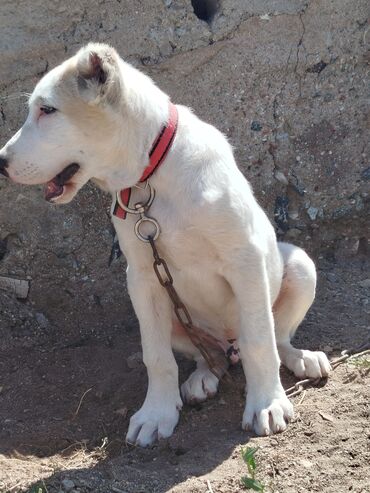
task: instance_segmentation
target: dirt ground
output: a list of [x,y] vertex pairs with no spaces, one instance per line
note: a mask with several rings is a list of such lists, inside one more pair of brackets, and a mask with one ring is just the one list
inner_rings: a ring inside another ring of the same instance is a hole
[[[0,337],[0,492],[74,492],[150,493],[177,492],[222,493],[243,491],[240,480],[248,472],[240,454],[242,446],[257,446],[257,477],[271,492],[370,492],[370,385],[369,362],[348,362],[337,368],[327,381],[294,398],[296,418],[285,433],[267,438],[258,438],[239,429],[243,407],[243,375],[240,367],[232,368],[233,383],[223,383],[217,396],[202,405],[184,408],[174,436],[151,449],[127,448],[124,439],[130,417],[142,403],[146,388],[146,371],[140,359],[140,343],[137,323],[125,292],[117,290],[112,280],[123,276],[123,265],[120,261],[109,270],[105,267],[94,274],[85,270],[77,262],[85,254],[74,247],[74,271],[69,264],[70,256],[41,249],[36,258],[44,265],[27,301],[20,301],[1,291]],[[369,258],[362,253],[350,258],[335,260],[326,254],[317,256],[319,276],[317,300],[295,338],[298,347],[326,350],[333,359],[343,349],[356,346],[367,340],[370,334]],[[8,236],[8,256],[2,260],[17,265],[17,259],[27,259],[27,246]],[[189,374],[193,364],[179,357],[181,381]],[[282,368],[283,385],[287,388],[295,382],[295,378]],[[108,229],[104,241],[107,247],[109,240]],[[89,225],[95,230],[92,215]],[[54,261],[52,276],[49,267]]]

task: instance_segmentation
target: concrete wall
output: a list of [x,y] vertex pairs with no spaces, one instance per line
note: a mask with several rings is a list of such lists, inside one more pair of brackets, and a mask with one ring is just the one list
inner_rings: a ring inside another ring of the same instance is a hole
[[[208,22],[198,19],[189,0],[79,0],[59,2],[48,0],[0,0],[0,139],[2,144],[21,125],[26,113],[26,95],[43,74],[90,40],[109,42],[116,47],[123,57],[150,75],[177,102],[191,106],[201,117],[219,127],[233,144],[239,165],[253,185],[256,195],[276,225],[280,237],[305,246],[308,250],[338,257],[365,249],[369,229],[368,208],[370,171],[369,154],[368,71],[370,58],[367,49],[370,36],[368,23],[369,9],[368,0],[252,0],[225,0],[215,3],[218,12]],[[112,273],[105,268],[111,241],[107,210],[110,198],[88,186],[72,205],[57,208],[44,203],[40,187],[21,187],[0,179],[0,232],[1,248],[0,273],[32,277],[34,300],[44,300],[46,289],[48,306],[60,307],[60,293],[68,282],[80,282],[96,275],[103,287],[112,282]],[[71,307],[72,300],[66,294],[63,307]]]

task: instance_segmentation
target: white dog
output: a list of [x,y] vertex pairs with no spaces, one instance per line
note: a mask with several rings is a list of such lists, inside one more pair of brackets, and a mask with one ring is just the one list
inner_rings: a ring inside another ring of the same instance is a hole
[[[161,140],[161,133],[172,126],[165,157],[152,173],[149,181],[157,193],[148,214],[159,222],[161,233],[156,243],[161,256],[167,261],[176,289],[196,324],[222,344],[236,338],[247,382],[247,398],[241,426],[262,435],[283,431],[293,415],[293,409],[280,382],[279,371],[280,361],[300,378],[328,376],[330,366],[325,353],[294,349],[290,341],[314,299],[316,280],[315,266],[303,250],[292,245],[277,242],[272,225],[255,200],[249,184],[237,167],[229,143],[216,128],[200,120],[186,107],[169,105],[169,98],[146,76],[123,61],[110,46],[99,44],[91,44],[41,78],[29,100],[29,114],[24,125],[0,151],[0,171],[19,184],[46,184],[45,199],[57,204],[69,202],[90,178],[114,196],[113,209],[117,192],[132,187],[129,208],[145,197],[146,192],[136,186],[147,169],[153,143]],[[177,423],[182,403],[201,401],[217,392],[218,379],[208,368],[202,356],[175,318],[169,295],[155,277],[151,248],[134,234],[134,226],[138,216],[128,213],[125,219],[113,215],[120,246],[128,261],[127,278],[129,291],[140,325],[144,360],[148,373],[148,391],[141,409],[132,416],[127,435],[127,441],[145,446],[158,438],[171,436]],[[192,356],[197,361],[197,368],[179,390],[178,371],[172,348]]]

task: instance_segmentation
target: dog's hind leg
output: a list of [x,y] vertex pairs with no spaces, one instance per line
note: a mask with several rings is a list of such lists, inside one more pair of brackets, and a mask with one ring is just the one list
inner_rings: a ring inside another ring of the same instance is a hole
[[293,416],[293,409],[292,405],[286,396],[280,380],[279,369],[280,362],[276,345],[269,281],[272,277],[268,270],[264,250],[256,243],[251,242],[247,253],[237,245],[229,254],[230,262],[224,267],[225,278],[229,283],[235,295],[239,313],[239,332],[237,341],[240,356],[247,382],[247,395],[245,408],[242,421],[242,427],[247,430],[252,429],[259,435],[267,435],[285,430],[288,422]]
[[284,275],[280,292],[278,297],[274,304],[273,309],[275,324],[276,338],[279,355],[283,364],[288,368],[298,377],[318,378],[323,376],[327,376],[330,370],[330,364],[324,352],[295,349],[290,342],[297,328],[304,318],[314,299],[316,286],[316,270],[313,262],[302,249],[287,243],[279,243],[278,246],[284,262]]
[[[192,343],[187,335],[177,322],[173,322],[172,345],[174,349],[184,354],[195,361],[197,365],[196,369],[192,372],[186,381],[181,386],[181,395],[184,402],[191,405],[204,401],[209,398],[214,397],[218,390],[219,380],[210,370],[207,363],[197,348]],[[217,373],[222,377],[225,373],[229,364],[226,359],[216,357],[220,354],[209,348],[208,349],[211,353],[215,353],[214,361],[216,362]]]
[[184,402],[193,405],[197,403],[202,402],[209,398],[214,397],[218,390],[219,380],[210,370],[206,362],[201,355],[197,360],[197,366],[196,370],[192,372],[188,379],[181,385],[181,395]]

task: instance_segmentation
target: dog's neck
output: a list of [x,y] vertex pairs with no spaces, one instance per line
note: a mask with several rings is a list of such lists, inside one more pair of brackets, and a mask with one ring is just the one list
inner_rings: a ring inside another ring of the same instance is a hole
[[[149,153],[155,140],[168,118],[168,96],[159,89],[149,78],[126,63],[122,62],[122,76],[125,81],[132,81],[130,87],[125,83],[121,111],[116,115],[117,133],[111,145],[114,147],[112,164],[102,169],[101,175],[95,179],[97,184],[114,195],[117,191],[137,184],[149,162]],[[127,71],[134,71],[133,75],[127,76]]]
[[[169,102],[168,109],[168,117],[166,122],[162,127],[155,140],[148,156],[149,162],[139,180],[138,183],[146,183],[158,169],[165,159],[172,146],[177,131],[178,119],[178,111],[176,106],[171,102]],[[132,191],[132,187],[121,189],[117,194],[116,202],[113,210],[113,214],[121,219],[125,219],[127,213]],[[146,184],[143,188],[146,189]],[[140,188],[137,184],[137,188]]]

